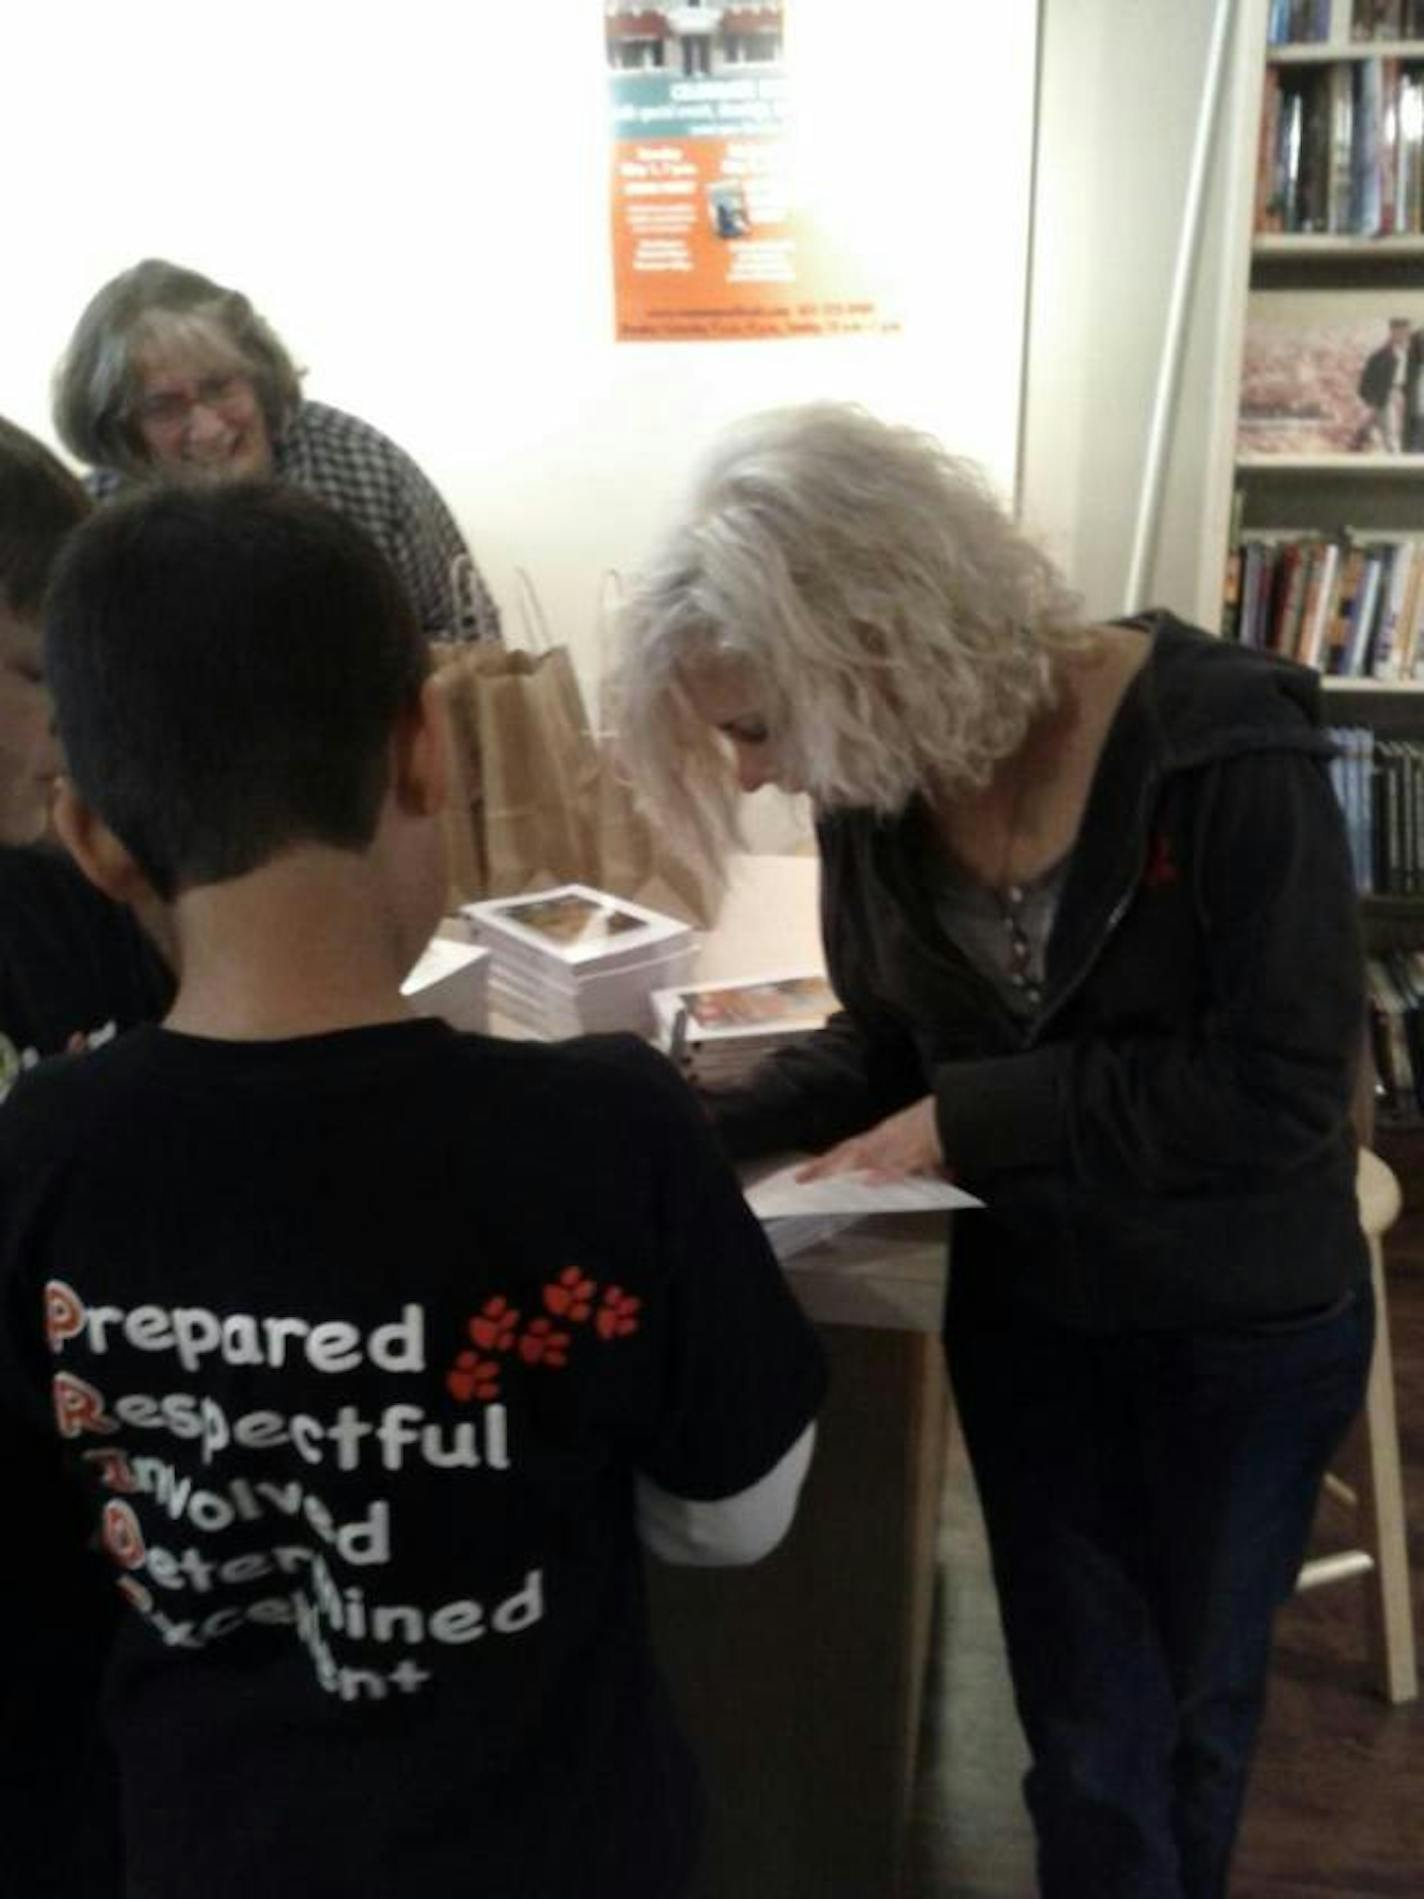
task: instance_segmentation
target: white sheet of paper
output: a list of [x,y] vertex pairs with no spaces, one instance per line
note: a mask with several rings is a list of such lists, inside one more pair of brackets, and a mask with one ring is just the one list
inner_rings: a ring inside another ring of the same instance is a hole
[[759,1219],[765,1220],[821,1214],[855,1216],[980,1207],[984,1203],[950,1183],[925,1176],[881,1183],[870,1182],[863,1174],[845,1173],[805,1182],[795,1180],[795,1173],[806,1162],[800,1159],[755,1182],[746,1189],[746,1201]]

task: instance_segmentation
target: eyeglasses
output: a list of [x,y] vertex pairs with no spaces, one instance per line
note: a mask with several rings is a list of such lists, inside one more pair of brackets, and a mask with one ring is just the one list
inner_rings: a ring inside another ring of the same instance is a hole
[[250,386],[248,377],[238,371],[201,378],[192,387],[192,391],[165,390],[140,398],[133,412],[139,421],[164,429],[173,428],[186,423],[193,410],[199,406],[211,409],[222,409],[248,397]]

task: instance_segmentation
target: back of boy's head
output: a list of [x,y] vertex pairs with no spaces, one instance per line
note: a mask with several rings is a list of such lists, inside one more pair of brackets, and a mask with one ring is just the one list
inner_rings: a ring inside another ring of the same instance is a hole
[[80,482],[48,448],[21,428],[0,417],[0,605],[25,618],[38,615],[45,586],[63,542],[90,510],[90,501]]
[[57,566],[45,603],[47,669],[70,775],[84,799],[126,846],[158,894],[168,900],[187,889],[243,876],[299,843],[318,843],[360,852],[373,838],[388,782],[390,741],[400,714],[415,704],[427,669],[426,646],[403,589],[382,553],[359,529],[310,496],[268,482],[151,489],[103,508],[75,535]]

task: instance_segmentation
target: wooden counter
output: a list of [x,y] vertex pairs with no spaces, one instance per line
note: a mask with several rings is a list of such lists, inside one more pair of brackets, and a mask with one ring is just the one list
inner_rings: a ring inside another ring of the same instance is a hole
[[[703,1766],[710,1812],[706,1852],[693,1899],[893,1899],[911,1787],[933,1592],[935,1540],[948,1414],[939,1330],[944,1288],[946,1221],[942,1215],[868,1221],[789,1261],[787,1275],[819,1330],[833,1379],[797,1520],[784,1546],[752,1570],[693,1571],[649,1564],[654,1634],[672,1690]],[[719,927],[704,940],[697,979],[746,976],[768,968],[820,967],[814,858],[739,859]]]

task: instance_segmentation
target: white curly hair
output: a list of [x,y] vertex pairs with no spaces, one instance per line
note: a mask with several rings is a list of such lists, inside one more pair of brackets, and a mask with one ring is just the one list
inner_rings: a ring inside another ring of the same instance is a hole
[[918,792],[940,797],[983,784],[1055,697],[1053,657],[1083,642],[1078,603],[1045,555],[1015,528],[976,467],[915,430],[883,423],[856,406],[820,403],[762,413],[737,424],[716,444],[698,473],[689,506],[639,575],[620,617],[620,657],[612,693],[621,751],[644,801],[673,832],[718,858],[739,841],[737,792],[724,741],[695,711],[687,692],[688,672],[726,663],[751,682],[781,769],[822,810],[851,806],[895,814]]

